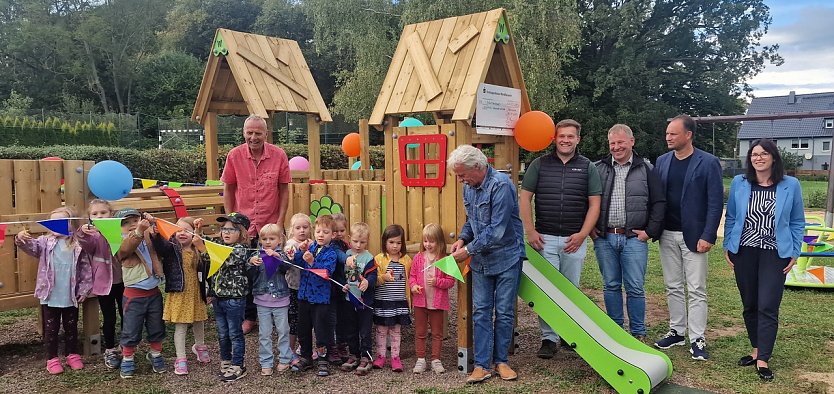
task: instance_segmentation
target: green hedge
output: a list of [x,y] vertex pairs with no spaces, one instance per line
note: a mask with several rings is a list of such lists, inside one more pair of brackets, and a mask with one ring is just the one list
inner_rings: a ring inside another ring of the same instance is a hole
[[[113,147],[54,145],[43,147],[19,146],[0,146],[0,159],[39,159],[49,156],[56,156],[69,160],[90,160],[95,161],[114,160],[125,164],[131,171],[134,177],[169,181],[190,182],[201,182],[206,179],[205,166],[205,152],[202,146],[189,150],[173,150],[159,149],[135,150]],[[342,169],[347,168],[348,159],[337,145],[322,145],[320,150],[322,169]],[[384,169],[384,148],[380,146],[371,146],[370,153],[372,166],[377,169]],[[281,146],[290,158],[297,156],[307,156],[307,146],[300,144],[287,144]],[[219,150],[219,165],[221,169],[225,163],[225,157],[232,146],[221,146]]]

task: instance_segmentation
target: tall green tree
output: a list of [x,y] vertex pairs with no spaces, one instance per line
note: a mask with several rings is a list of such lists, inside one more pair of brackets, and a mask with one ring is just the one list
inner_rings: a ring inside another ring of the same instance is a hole
[[[777,53],[778,46],[762,46],[760,41],[771,21],[769,10],[762,0],[581,0],[579,4],[579,17],[582,21],[582,45],[575,63],[567,69],[577,85],[571,92],[568,105],[558,116],[575,118],[584,124],[581,150],[594,158],[607,153],[607,129],[615,123],[627,123],[636,132],[638,153],[654,158],[666,151],[664,139],[667,118],[683,113],[694,115],[721,115],[743,113],[745,103],[738,97],[751,90],[745,81],[762,70],[767,61],[779,64],[782,60]],[[731,155],[736,126],[719,124],[716,128],[716,155]],[[696,145],[709,151],[712,149],[711,126],[702,127],[695,140]]]

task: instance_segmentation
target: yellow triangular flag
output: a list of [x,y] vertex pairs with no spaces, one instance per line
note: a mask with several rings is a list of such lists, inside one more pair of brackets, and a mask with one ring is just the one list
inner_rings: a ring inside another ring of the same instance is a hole
[[205,241],[206,250],[210,257],[210,267],[208,273],[209,278],[213,276],[219,269],[232,252],[234,248],[209,241]]
[[145,189],[150,188],[154,186],[158,183],[158,180],[148,179],[141,179],[142,188]]

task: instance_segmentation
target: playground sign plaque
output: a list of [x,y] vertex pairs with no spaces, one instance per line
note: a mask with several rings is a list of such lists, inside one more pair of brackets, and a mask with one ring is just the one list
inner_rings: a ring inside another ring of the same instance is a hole
[[476,133],[498,135],[512,136],[514,127],[520,115],[521,101],[521,93],[520,89],[513,88],[483,83],[480,83],[477,93],[476,117]]

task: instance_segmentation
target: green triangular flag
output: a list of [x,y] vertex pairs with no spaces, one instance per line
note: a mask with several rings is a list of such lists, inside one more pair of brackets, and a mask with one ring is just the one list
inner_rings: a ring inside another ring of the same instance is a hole
[[92,223],[99,231],[108,242],[111,250],[111,254],[115,255],[119,249],[122,242],[121,231],[121,223],[122,219],[118,218],[105,218],[101,219],[92,219]]
[[181,182],[177,182],[169,181],[168,184],[169,187],[174,188],[178,188],[183,186],[183,183]]
[[437,261],[425,269],[431,268],[429,267],[433,266],[437,268],[443,272],[455,278],[461,282],[465,283],[463,276],[457,264],[457,263],[451,255],[449,255]]
[[223,182],[219,180],[206,180],[205,185],[208,186],[223,186]]

